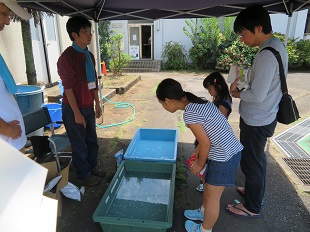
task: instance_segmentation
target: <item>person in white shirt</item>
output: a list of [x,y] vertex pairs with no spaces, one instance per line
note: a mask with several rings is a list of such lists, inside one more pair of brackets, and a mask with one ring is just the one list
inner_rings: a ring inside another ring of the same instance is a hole
[[[1,54],[0,55],[0,117],[0,139],[4,140],[19,150],[23,149],[26,142],[26,138],[24,124],[21,112],[18,106],[13,94],[16,93],[16,85],[14,80]],[[0,31],[4,30],[5,26],[9,26],[12,14],[15,14],[25,20],[28,20],[32,17],[29,13],[16,3],[11,1],[0,0]]]

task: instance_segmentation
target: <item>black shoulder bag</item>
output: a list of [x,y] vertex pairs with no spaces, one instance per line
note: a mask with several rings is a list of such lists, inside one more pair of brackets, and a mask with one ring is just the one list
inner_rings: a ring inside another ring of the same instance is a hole
[[299,119],[300,118],[298,110],[296,105],[291,95],[288,94],[288,92],[284,71],[281,57],[278,51],[271,47],[266,47],[261,50],[261,51],[266,50],[268,50],[272,52],[275,56],[279,64],[279,68],[281,85],[283,95],[279,104],[279,109],[277,115],[277,121],[280,123],[285,124],[289,124]]

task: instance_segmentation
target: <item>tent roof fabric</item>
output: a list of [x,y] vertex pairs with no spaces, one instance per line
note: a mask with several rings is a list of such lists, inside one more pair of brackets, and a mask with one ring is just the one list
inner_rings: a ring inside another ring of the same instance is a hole
[[157,1],[151,0],[40,0],[36,1],[26,0],[16,0],[20,5],[27,8],[58,14],[64,16],[72,16],[79,15],[84,16],[95,21],[104,20],[147,20],[166,19],[189,18],[217,17],[224,16],[235,16],[243,9],[253,4],[258,4],[263,6],[271,13],[284,13],[290,15],[292,12],[310,8],[310,0],[225,0],[155,0]]

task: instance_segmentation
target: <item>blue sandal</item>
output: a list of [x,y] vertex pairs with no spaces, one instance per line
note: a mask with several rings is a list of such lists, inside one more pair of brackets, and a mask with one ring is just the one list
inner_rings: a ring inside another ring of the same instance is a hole
[[197,191],[199,192],[203,192],[203,184],[199,184],[196,188]]

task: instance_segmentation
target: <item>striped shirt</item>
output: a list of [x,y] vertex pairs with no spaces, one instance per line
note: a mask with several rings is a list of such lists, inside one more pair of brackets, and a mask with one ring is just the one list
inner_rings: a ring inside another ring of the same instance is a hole
[[217,161],[224,162],[228,160],[234,155],[244,148],[235,135],[226,118],[213,103],[209,102],[204,104],[190,103],[185,107],[184,116],[183,114],[184,121],[187,126],[190,124],[201,124],[203,127],[211,143],[208,159]]

